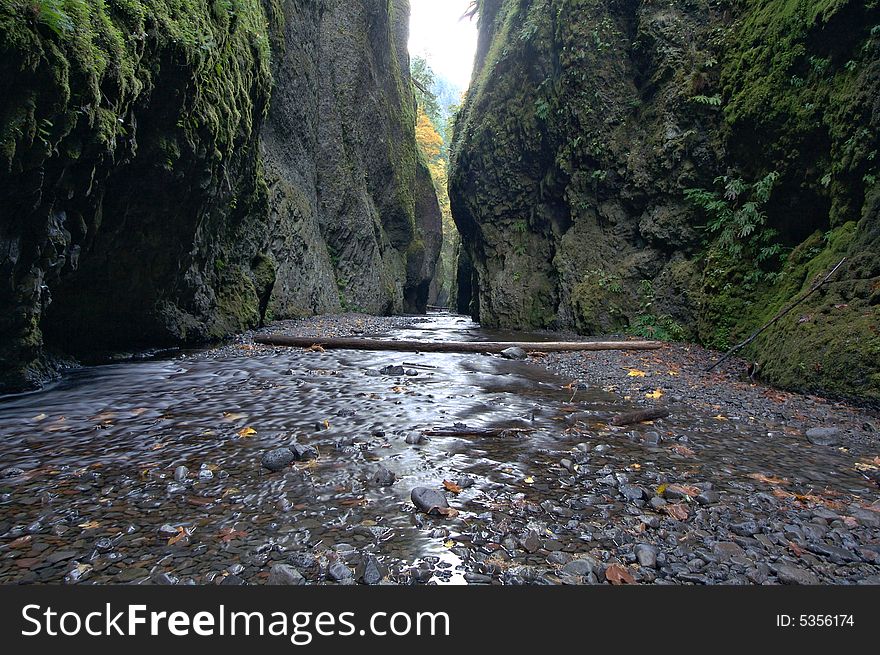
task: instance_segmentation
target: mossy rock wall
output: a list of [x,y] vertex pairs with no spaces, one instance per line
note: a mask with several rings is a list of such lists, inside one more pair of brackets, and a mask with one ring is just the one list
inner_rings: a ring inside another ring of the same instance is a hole
[[[474,273],[471,306],[484,324],[511,327],[574,328],[586,334],[621,332],[666,338],[693,339],[721,349],[736,344],[845,256],[849,258],[830,285],[758,339],[746,354],[760,361],[765,379],[785,387],[879,400],[875,293],[880,257],[876,204],[870,201],[877,188],[880,106],[880,10],[875,0],[767,0],[659,2],[632,0],[484,0],[479,3],[480,42],[472,87],[456,124],[450,179],[450,201]],[[712,189],[716,177],[724,175],[755,182],[773,171],[780,175],[765,210],[767,223],[787,258],[768,265],[748,256],[733,256],[705,227],[709,217],[684,196],[688,188]]]
[[[408,256],[431,220],[416,213],[419,171],[414,134],[414,104],[406,52],[408,5],[406,1],[205,0],[111,1],[55,0],[0,0],[0,293],[0,390],[37,386],[53,372],[47,352],[80,353],[213,340],[257,325],[267,318],[356,309],[377,313],[402,310],[409,287],[423,283],[407,270]],[[436,254],[428,248],[421,273],[430,281]]]

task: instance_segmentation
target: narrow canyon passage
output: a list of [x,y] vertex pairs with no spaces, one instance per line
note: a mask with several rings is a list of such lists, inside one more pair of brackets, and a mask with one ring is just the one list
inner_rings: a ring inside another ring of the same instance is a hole
[[[641,404],[593,379],[561,377],[534,363],[476,354],[315,351],[257,346],[247,336],[221,348],[73,370],[50,390],[0,399],[0,535],[0,583],[265,583],[275,565],[288,563],[313,583],[590,583],[622,575],[644,582],[756,583],[797,578],[852,582],[879,579],[876,486],[853,465],[877,453],[856,441],[844,449],[814,445],[790,427],[792,412],[809,410],[773,405],[702,407],[699,393],[668,401],[673,415],[657,422],[614,429],[610,419]],[[466,317],[437,312],[425,318],[380,319],[351,315],[277,324],[269,330],[310,335],[345,332],[391,339],[466,340],[551,337],[484,330]],[[444,495],[453,511],[447,516],[418,512],[410,493],[419,486]],[[491,435],[426,436],[422,433],[459,424],[475,429],[505,428]],[[270,453],[294,445],[302,460],[275,466]]]

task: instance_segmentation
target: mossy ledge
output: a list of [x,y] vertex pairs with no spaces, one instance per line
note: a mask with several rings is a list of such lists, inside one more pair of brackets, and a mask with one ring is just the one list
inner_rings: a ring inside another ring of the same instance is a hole
[[[416,212],[417,173],[413,100],[405,46],[409,3],[384,0],[306,2],[295,0],[0,0],[0,360],[0,391],[37,387],[55,372],[48,352],[77,354],[214,340],[259,324],[269,316],[279,317],[340,310],[337,289],[355,280],[359,286],[347,290],[362,309],[378,313],[402,310],[408,283],[406,256],[425,228]],[[365,145],[369,119],[384,129],[381,150]],[[336,182],[356,181],[337,207],[327,206]],[[430,280],[436,255],[428,248],[421,273]],[[379,85],[368,93],[378,106],[361,102],[367,84]],[[317,120],[324,111],[333,113],[325,123]],[[357,206],[362,215],[345,222]]]
[[[880,242],[877,199],[880,170],[880,6],[876,0],[691,0],[679,3],[583,0],[480,0],[480,40],[474,82],[457,120],[450,175],[450,201],[473,273],[460,289],[483,324],[510,327],[574,328],[585,334],[620,332],[663,338],[691,339],[723,350],[745,338],[845,256],[848,260],[829,284],[753,343],[743,354],[759,362],[764,380],[783,387],[880,403],[877,291],[880,287]],[[756,192],[761,180],[773,181],[767,194]],[[742,194],[725,202],[724,193]]]

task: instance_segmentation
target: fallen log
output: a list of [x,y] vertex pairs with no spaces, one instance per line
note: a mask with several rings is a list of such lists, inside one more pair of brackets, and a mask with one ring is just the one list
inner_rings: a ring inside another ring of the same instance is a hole
[[618,415],[610,423],[615,426],[624,426],[632,424],[655,420],[668,417],[670,413],[667,409],[661,408],[650,408],[631,412]]
[[528,434],[536,430],[525,428],[481,428],[453,427],[428,430],[422,432],[425,436],[438,437],[470,436],[473,437],[496,437],[513,436],[517,434]]
[[572,342],[500,342],[474,341],[468,342],[440,341],[389,340],[357,338],[330,338],[296,337],[280,335],[259,335],[254,338],[255,343],[274,346],[309,348],[317,345],[324,349],[420,352],[465,353],[500,353],[508,348],[517,347],[527,351],[557,352],[576,351],[631,350],[651,350],[660,348],[662,343],[654,341],[594,341]]

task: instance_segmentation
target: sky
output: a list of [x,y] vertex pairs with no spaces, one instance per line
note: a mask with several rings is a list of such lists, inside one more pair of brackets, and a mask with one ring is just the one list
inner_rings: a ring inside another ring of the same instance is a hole
[[462,90],[466,89],[469,84],[477,42],[476,19],[459,20],[471,4],[470,0],[411,0],[411,15],[409,49],[411,56],[425,56],[434,72],[446,78]]

